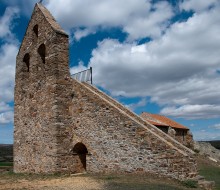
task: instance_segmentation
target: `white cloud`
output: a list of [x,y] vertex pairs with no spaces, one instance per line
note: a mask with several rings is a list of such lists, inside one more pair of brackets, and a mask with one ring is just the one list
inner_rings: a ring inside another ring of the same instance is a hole
[[160,113],[163,115],[178,117],[182,117],[190,119],[194,119],[211,118],[217,118],[219,117],[220,109],[220,105],[216,106],[214,105],[184,105],[182,106],[177,108],[175,107],[167,107],[163,109],[162,109]]
[[11,111],[12,109],[12,107],[11,107],[7,104],[4,102],[0,102],[0,113],[3,112],[7,111]]
[[30,16],[32,11],[35,4],[36,3],[40,1],[38,0],[27,0],[29,1],[25,0],[2,0],[6,5],[16,7],[18,7],[21,11],[22,9],[21,14],[23,14],[29,17]]
[[10,111],[8,112],[0,113],[0,124],[4,124],[13,123],[14,117],[14,112]]
[[18,8],[13,7],[9,7],[7,8],[6,9],[4,14],[1,18],[0,16],[0,38],[4,38],[8,37],[6,38],[12,37],[11,29],[13,28],[12,20],[16,17],[18,16],[18,12],[19,12]]
[[210,128],[220,130],[220,123],[216,124],[208,127]]
[[146,98],[142,98],[139,102],[126,105],[126,108],[127,106],[130,110],[134,111],[138,108],[140,108],[146,106],[147,102]]
[[219,140],[220,138],[220,134],[216,131],[210,131],[198,130],[194,132],[193,133],[194,140],[198,141],[202,141],[215,140]]
[[220,102],[219,95],[220,97],[220,76],[217,72],[220,68],[220,40],[219,36],[220,30],[220,15],[220,7],[217,6],[199,14],[194,14],[192,18],[188,19],[186,22],[176,23],[170,26],[162,37],[145,44],[139,45],[135,43],[121,43],[116,40],[108,39],[99,42],[98,47],[93,50],[89,65],[93,67],[94,79],[94,83],[110,91],[114,96],[121,95],[128,97],[140,96],[141,97],[150,96],[152,101],[177,111],[181,109],[184,113],[179,113],[179,117],[193,118],[189,114],[194,114],[192,110],[196,110],[195,117],[203,118],[218,117]]
[[[135,39],[143,38],[149,36],[154,38],[160,36],[163,31],[168,25],[168,21],[173,15],[173,11],[171,6],[168,2],[164,1],[152,4],[150,0],[119,0],[107,0],[103,1],[97,0],[82,0],[84,1],[78,0],[74,1],[70,0],[65,0],[65,3],[61,0],[54,1],[50,0],[47,6],[54,16],[65,29],[69,30],[72,28],[78,28],[79,32],[81,27],[92,28],[97,28],[120,27],[124,31],[128,33],[130,40]],[[86,34],[90,34],[87,29],[80,32],[80,36],[84,37]]]
[[14,93],[14,89],[15,69],[16,57],[18,50],[18,48],[17,41],[12,32],[14,19],[18,17],[19,12],[18,8],[11,7],[7,7],[4,14],[0,19],[0,38],[2,42],[0,48],[0,74],[1,78],[0,83],[0,124],[5,124],[13,122],[13,109],[8,103],[12,102],[13,101]]
[[2,101],[9,102],[13,100],[14,94],[14,88],[15,70],[16,56],[18,51],[18,47],[14,44],[5,44],[0,47],[0,67],[1,65],[0,74],[1,78],[0,83],[0,90],[1,88],[0,95],[0,100]]
[[198,12],[203,11],[216,5],[219,3],[218,0],[184,0],[180,5],[180,9],[188,11],[192,10]]
[[97,32],[95,30],[90,28],[86,28],[86,29],[81,30],[83,29],[78,29],[75,31],[74,32],[74,37],[76,40],[77,41],[78,41],[82,38],[88,36],[90,34],[94,34]]
[[87,69],[87,67],[83,65],[85,64],[81,61],[79,61],[79,65],[77,66],[71,67],[70,69],[70,73],[73,74],[74,74]]
[[129,34],[129,38],[130,40],[148,37],[156,38],[161,36],[162,32],[166,29],[169,24],[168,20],[173,16],[173,12],[171,7],[169,3],[165,1],[162,1],[158,3],[153,5],[152,4],[152,9],[156,10],[140,17],[131,17],[128,22],[124,25],[123,30]]

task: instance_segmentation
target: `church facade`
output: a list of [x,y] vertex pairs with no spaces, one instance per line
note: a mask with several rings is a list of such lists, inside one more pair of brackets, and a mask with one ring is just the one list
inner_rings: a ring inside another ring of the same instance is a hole
[[69,47],[68,36],[45,7],[38,2],[35,7],[22,43],[17,56],[16,68],[15,101],[14,140],[14,172],[19,173],[77,173],[81,172],[96,173],[152,173],[163,176],[179,179],[189,179],[197,176],[197,170],[194,152],[183,145],[156,127],[129,110],[118,102],[88,83],[76,81],[70,77],[69,66]]

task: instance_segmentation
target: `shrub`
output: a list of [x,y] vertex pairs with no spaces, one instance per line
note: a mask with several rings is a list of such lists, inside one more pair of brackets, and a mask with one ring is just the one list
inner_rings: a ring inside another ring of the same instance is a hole
[[197,188],[198,184],[197,181],[191,180],[186,180],[182,182],[183,185],[188,188]]

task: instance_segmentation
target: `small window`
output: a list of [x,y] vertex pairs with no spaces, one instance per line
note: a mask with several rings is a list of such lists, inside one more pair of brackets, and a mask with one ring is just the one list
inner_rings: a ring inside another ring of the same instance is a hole
[[38,37],[38,25],[35,25],[33,28],[34,34],[35,32],[36,37]]
[[30,57],[29,53],[26,53],[23,59],[23,62],[26,63],[27,69],[28,73],[29,72],[30,62]]
[[38,52],[41,58],[43,63],[45,63],[46,49],[45,45],[43,44],[41,44],[38,49]]

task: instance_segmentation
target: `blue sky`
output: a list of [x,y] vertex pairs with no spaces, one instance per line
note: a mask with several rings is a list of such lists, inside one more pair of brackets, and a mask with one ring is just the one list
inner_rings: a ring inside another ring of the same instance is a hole
[[[94,73],[93,80],[97,86],[134,111],[139,114],[143,111],[165,115],[177,121],[190,128],[196,140],[220,140],[220,40],[220,0],[214,0],[163,0],[82,0],[78,1],[66,0],[44,0],[43,4],[47,7],[59,23],[70,36],[70,72],[74,73],[92,66]],[[33,0],[0,0],[0,7],[0,126],[0,143],[13,143],[13,94],[16,56],[34,6],[37,1]]]

